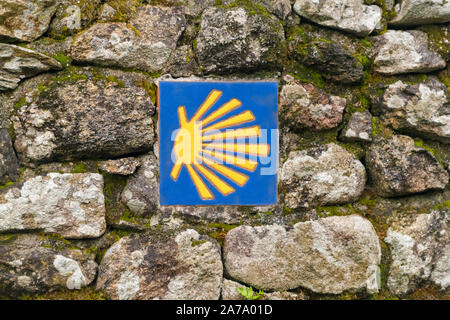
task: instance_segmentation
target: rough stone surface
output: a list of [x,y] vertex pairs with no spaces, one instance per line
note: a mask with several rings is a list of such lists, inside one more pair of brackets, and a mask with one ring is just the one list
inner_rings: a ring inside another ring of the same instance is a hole
[[30,42],[38,38],[47,31],[52,17],[56,10],[58,2],[54,0],[0,0],[0,38],[7,38],[15,40]]
[[205,236],[200,235],[191,228],[171,235],[165,234],[145,234],[128,236],[113,245],[106,253],[100,265],[97,283],[97,288],[103,290],[112,299],[128,300],[169,299],[173,300],[184,299],[188,300],[197,299],[219,299],[221,286],[223,269],[219,245],[213,240]]
[[433,76],[427,80],[415,85],[411,85],[398,81],[387,88],[382,96],[380,105],[379,105],[383,121],[396,130],[442,141],[446,143],[450,143],[450,105],[446,86],[435,78]]
[[[95,81],[82,74],[68,76],[63,73],[60,77],[73,77],[73,81],[51,82],[45,85],[43,91],[37,90],[26,95],[26,103],[20,107],[14,120],[14,127],[16,135],[15,147],[21,161],[28,163],[48,162],[54,160],[70,160],[88,157],[116,157],[142,151],[150,150],[154,142],[153,123],[151,117],[154,113],[155,109],[150,97],[145,90],[132,84],[111,82],[100,79]],[[122,73],[118,75],[132,77],[132,74]]]
[[195,17],[202,13],[205,9],[209,7],[214,6],[216,0],[170,0],[169,1],[176,4],[182,4],[184,9],[184,13],[188,16]]
[[159,168],[157,160],[153,154],[149,154],[140,158],[141,166],[135,174],[129,178],[121,196],[122,202],[129,208],[131,212],[137,216],[144,217],[155,213],[159,205],[159,182],[158,180]]
[[40,235],[25,234],[21,235],[0,235],[0,295],[12,298],[18,298],[25,294],[32,294],[48,292],[64,289],[74,290],[83,288],[93,282],[95,278],[97,270],[97,266],[93,254],[89,254],[85,251],[66,244],[62,241],[44,237]]
[[449,180],[449,175],[432,154],[424,148],[416,147],[413,139],[407,136],[399,135],[395,135],[389,139],[378,137],[370,146],[366,153],[366,161],[371,180],[377,192],[383,196],[398,196],[422,192],[435,189],[444,189]]
[[13,148],[9,133],[7,129],[0,129],[0,185],[4,185],[8,182],[15,181],[19,178],[19,164]]
[[138,69],[149,72],[159,72],[164,66],[172,52],[176,48],[176,44],[185,27],[186,22],[181,7],[172,7],[144,6],[139,9],[135,17],[127,23],[97,23],[75,39],[71,55],[76,61],[87,62],[103,66],[109,66]]
[[417,288],[422,282],[427,281],[432,283],[442,290],[446,290],[450,285],[450,239],[449,234],[450,216],[450,212],[448,208],[435,210],[428,214],[419,214],[407,216],[391,225],[387,233],[385,241],[392,246],[392,262],[389,273],[388,284],[389,289],[392,293],[400,295],[406,294]]
[[133,174],[140,165],[140,161],[138,159],[131,157],[123,158],[114,160],[102,161],[98,163],[99,169],[110,174],[129,175]]
[[368,142],[372,141],[372,134],[373,130],[372,125],[372,116],[369,111],[364,111],[362,112],[357,112],[353,113],[349,120],[349,121],[343,130],[340,135],[341,140],[345,141],[354,142]]
[[345,108],[346,103],[346,99],[336,96],[327,95],[324,91],[309,84],[302,84],[291,76],[286,76],[282,79],[287,83],[281,88],[279,103],[279,118],[286,126],[295,130],[299,129],[310,128],[314,130],[324,130],[336,127],[342,120],[342,114]]
[[363,0],[326,0],[322,1],[306,0],[297,0],[293,7],[294,11],[301,16],[321,25],[353,33],[359,36],[366,36],[370,34],[381,21],[382,11],[380,7],[373,5],[369,6],[364,4]]
[[301,151],[295,151],[290,153],[288,158],[282,167],[280,175],[281,193],[285,192],[285,197],[284,202],[289,208],[308,207],[319,205],[326,205],[341,204],[356,201],[362,193],[364,189],[366,180],[366,174],[365,169],[361,162],[350,153],[343,148],[333,143]]
[[313,68],[321,73],[325,79],[328,79],[338,83],[357,83],[362,81],[364,75],[363,66],[355,56],[354,52],[349,50],[347,41],[341,41],[346,38],[341,36],[339,40],[332,40],[326,39],[327,35],[320,32],[305,32],[307,28],[302,28],[302,33],[291,36],[288,46],[289,50],[296,61]]
[[446,63],[439,54],[428,48],[428,37],[426,33],[416,30],[409,31],[389,30],[382,35],[374,37],[377,54],[374,60],[375,71],[383,74],[390,75],[416,72],[429,72],[445,68]]
[[101,236],[104,232],[106,227],[105,218],[105,208],[103,190],[103,177],[98,174],[90,173],[70,174],[50,173],[45,176],[39,176],[11,186],[0,191],[0,232],[29,231],[37,230],[60,235],[65,238],[93,238]]
[[38,52],[25,48],[8,44],[0,43],[0,91],[14,89],[16,88],[21,80],[49,70],[61,70],[61,64],[56,60]]
[[332,217],[295,224],[291,229],[278,225],[254,227],[240,226],[230,231],[225,238],[224,249],[224,264],[227,274],[233,278],[245,283],[264,290],[287,290],[299,287],[305,287],[315,292],[337,294],[347,290],[357,290],[366,289],[370,294],[379,291],[378,269],[381,253],[379,241],[374,229],[370,222],[356,215]]
[[63,37],[77,32],[86,27],[93,21],[96,16],[96,9],[102,0],[78,1],[80,0],[58,0],[58,7],[49,29],[52,36],[57,37]]
[[207,73],[221,73],[237,71],[245,71],[266,68],[272,68],[276,65],[282,51],[282,47],[284,42],[284,35],[283,28],[279,21],[274,17],[252,12],[241,7],[225,8],[212,7],[205,10],[202,15],[200,29],[194,45],[200,66]]
[[176,78],[183,77],[187,77],[198,74],[199,70],[193,51],[189,45],[184,45],[177,48],[172,54],[170,58],[167,63],[167,67],[164,72],[167,73]]
[[399,26],[411,26],[423,24],[444,23],[450,21],[450,2],[443,0],[401,0],[395,7],[397,15],[388,23]]
[[[237,282],[228,279],[224,279],[222,285],[222,292],[221,296],[222,300],[243,300],[244,298],[237,290],[244,287],[249,289],[249,287],[243,285]],[[297,293],[285,291],[281,292],[274,292],[264,293],[261,300],[305,300],[306,296],[302,293]],[[254,291],[258,292],[259,291],[253,288]]]

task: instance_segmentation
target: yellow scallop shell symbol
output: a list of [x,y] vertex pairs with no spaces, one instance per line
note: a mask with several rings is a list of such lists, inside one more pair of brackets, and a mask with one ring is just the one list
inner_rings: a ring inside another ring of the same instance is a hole
[[[261,133],[260,126],[254,126],[233,129],[233,127],[256,120],[253,114],[249,109],[236,115],[225,118],[229,113],[239,108],[242,104],[238,99],[232,99],[205,117],[205,115],[221,97],[222,91],[212,90],[191,119],[188,122],[185,105],[177,108],[180,127],[175,138],[173,150],[176,160],[170,175],[173,180],[177,181],[182,167],[186,166],[190,177],[196,188],[201,200],[214,200],[214,195],[206,184],[205,179],[224,196],[235,192],[235,188],[218,176],[223,176],[241,188],[248,182],[249,176],[233,169],[233,166],[252,172],[258,167],[258,161],[246,159],[245,155],[268,156],[270,148],[269,144],[263,144],[244,142],[235,142],[235,138],[259,137]],[[222,118],[226,119],[215,122]]]

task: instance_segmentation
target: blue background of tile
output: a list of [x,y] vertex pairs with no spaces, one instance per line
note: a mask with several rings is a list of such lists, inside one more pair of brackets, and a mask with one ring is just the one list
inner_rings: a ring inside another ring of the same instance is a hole
[[[160,171],[160,205],[264,205],[275,204],[277,200],[277,175],[260,175],[261,167],[269,167],[271,164],[259,164],[254,173],[230,165],[230,167],[249,176],[248,182],[241,188],[217,172],[217,175],[232,186],[237,191],[225,197],[207,181],[203,179],[215,196],[214,200],[202,200],[199,196],[195,186],[191,180],[186,167],[183,167],[177,181],[173,181],[170,176],[173,165],[171,158],[173,143],[171,139],[172,132],[180,127],[177,112],[178,107],[184,105],[186,109],[188,120],[192,118],[196,111],[209,94],[211,90],[216,89],[223,92],[222,96],[216,103],[202,118],[207,116],[222,105],[233,98],[240,100],[242,104],[239,108],[212,123],[220,121],[230,116],[238,114],[249,109],[255,116],[255,120],[233,128],[245,127],[258,125],[263,129],[269,129],[267,133],[267,143],[271,144],[271,134],[270,129],[278,129],[277,104],[277,82],[192,82],[163,81],[159,82],[159,117],[160,135],[159,139]],[[269,157],[275,155],[274,161],[278,162],[278,138],[275,138],[276,143],[271,145]]]

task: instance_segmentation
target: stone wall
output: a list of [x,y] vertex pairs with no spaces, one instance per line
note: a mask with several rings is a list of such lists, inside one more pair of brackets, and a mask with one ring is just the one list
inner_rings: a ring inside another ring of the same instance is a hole
[[[263,299],[449,299],[450,271],[449,211],[450,111],[449,106],[450,2],[438,0],[178,0],[61,0],[0,0],[0,298],[34,299],[242,299],[236,289],[247,286],[264,291]],[[271,207],[159,207],[158,144],[156,94],[159,79],[275,79],[279,84],[280,162],[278,176],[279,203]]]

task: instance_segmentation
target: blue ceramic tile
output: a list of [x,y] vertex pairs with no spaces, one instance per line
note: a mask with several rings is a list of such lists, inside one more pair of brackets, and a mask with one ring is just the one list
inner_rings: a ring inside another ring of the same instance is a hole
[[264,81],[250,82],[192,82],[160,81],[159,86],[159,117],[160,135],[159,139],[160,175],[160,205],[266,205],[275,204],[277,199],[277,165],[278,161],[277,108],[277,83]]

